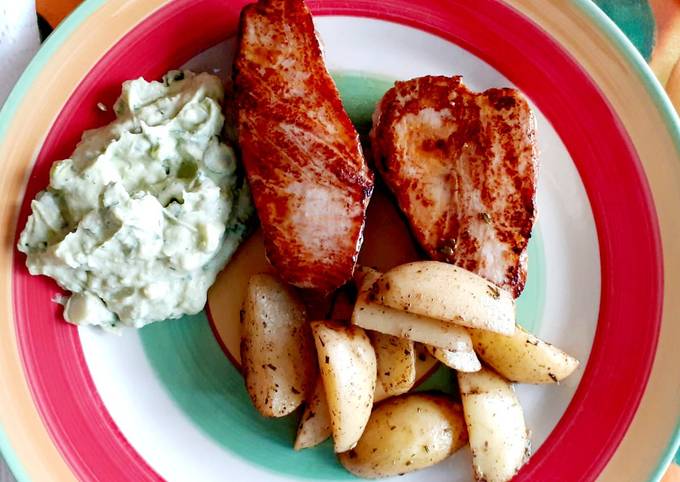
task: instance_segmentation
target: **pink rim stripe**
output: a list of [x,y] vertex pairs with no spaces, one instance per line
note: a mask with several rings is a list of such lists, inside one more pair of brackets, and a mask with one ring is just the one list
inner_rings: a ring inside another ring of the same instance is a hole
[[[309,2],[316,14],[373,17],[409,25],[435,34],[463,46],[505,74],[535,102],[553,124],[574,159],[588,193],[598,229],[602,267],[602,293],[600,317],[591,357],[576,395],[554,432],[518,476],[522,480],[593,480],[611,457],[636,411],[651,368],[659,330],[662,290],[662,257],[656,217],[646,180],[631,142],[603,95],[573,60],[559,46],[535,25],[503,4],[494,0],[433,2],[421,0],[360,1],[351,3],[336,0]],[[15,256],[13,282],[15,319],[21,352],[36,403],[55,442],[79,478],[86,480],[156,480],[160,478],[137,454],[116,427],[96,391],[82,354],[77,330],[60,322],[60,315],[51,300],[57,289],[49,280],[28,277],[23,256]],[[97,101],[111,105],[123,80],[143,75],[153,79],[234,33],[242,1],[226,3],[221,0],[176,0],[142,22],[109,51],[77,88],[49,133],[35,165],[21,210],[19,226],[23,228],[31,199],[47,182],[51,162],[69,155],[83,130],[111,120],[95,108]]]

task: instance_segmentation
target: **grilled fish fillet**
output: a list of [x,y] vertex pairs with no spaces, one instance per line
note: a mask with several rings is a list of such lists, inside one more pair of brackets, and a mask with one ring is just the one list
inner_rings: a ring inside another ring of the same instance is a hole
[[357,133],[342,105],[335,85],[326,68],[309,10],[302,0],[263,0],[243,8],[235,65],[234,83],[239,143],[246,172],[263,231],[268,259],[286,281],[298,287],[328,292],[345,283],[352,275],[361,243],[366,209],[373,187],[373,176],[364,159]]
[[428,76],[397,83],[385,94],[374,114],[371,141],[376,166],[408,220],[418,241],[431,258],[452,263],[474,272],[518,296],[524,288],[527,266],[527,247],[535,217],[535,198],[537,174],[537,157],[534,116],[525,98],[513,88],[491,89],[481,93],[472,92],[463,83],[460,77],[440,77]]

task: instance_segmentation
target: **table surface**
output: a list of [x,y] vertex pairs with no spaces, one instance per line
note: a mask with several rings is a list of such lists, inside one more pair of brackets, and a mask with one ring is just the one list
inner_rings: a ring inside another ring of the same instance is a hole
[[[665,87],[676,109],[680,112],[680,1],[662,0],[595,0],[605,11],[624,31],[649,62],[654,72]],[[54,27],[76,7],[80,4],[82,0],[36,0],[36,7],[39,14],[49,26]],[[671,465],[661,482],[680,482],[680,451],[675,458],[676,463]],[[5,463],[0,453],[0,482],[15,482]]]

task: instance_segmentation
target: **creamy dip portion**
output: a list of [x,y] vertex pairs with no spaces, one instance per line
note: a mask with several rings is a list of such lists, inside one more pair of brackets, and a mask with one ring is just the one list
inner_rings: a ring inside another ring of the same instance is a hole
[[220,140],[224,121],[220,106],[224,94],[220,78],[204,73],[197,74],[187,71],[171,71],[160,82],[141,79],[125,82],[114,108],[117,119],[107,126],[85,132],[71,157],[55,163],[51,170],[49,187],[31,202],[32,212],[19,239],[18,249],[27,255],[27,266],[31,274],[49,276],[72,294],[65,305],[64,316],[68,322],[114,328],[120,325],[139,327],[155,321],[197,313],[204,308],[208,289],[246,234],[253,209],[247,186],[239,172],[233,150]]

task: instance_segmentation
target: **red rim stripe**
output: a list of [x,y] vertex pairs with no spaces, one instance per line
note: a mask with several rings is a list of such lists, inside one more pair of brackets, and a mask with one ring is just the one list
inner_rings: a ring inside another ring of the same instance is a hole
[[[35,402],[52,438],[76,476],[82,480],[127,480],[142,481],[162,480],[127,441],[114,422],[99,396],[85,361],[77,329],[62,322],[61,310],[51,301],[58,290],[56,284],[44,278],[30,277],[24,265],[25,257],[16,253],[14,259],[13,287],[15,320],[21,355]],[[20,212],[18,226],[21,230],[30,211],[30,200],[49,183],[49,169],[53,161],[66,158],[72,153],[84,130],[106,124],[114,118],[111,108],[105,114],[95,107],[99,101],[110,107],[119,95],[122,82],[140,76],[153,79],[184,63],[195,55],[234,34],[240,9],[245,2],[226,5],[222,2],[184,0],[171,3],[143,21],[106,53],[79,85],[58,116],[43,145],[31,174]]]
[[[333,0],[309,2],[316,15],[350,15],[385,19],[428,31],[462,46],[494,66],[525,92],[550,120],[567,147],[579,171],[593,208],[600,244],[602,292],[599,320],[591,357],[576,395],[554,431],[519,475],[520,480],[593,480],[602,470],[620,442],[639,404],[653,360],[660,324],[662,300],[662,256],[657,220],[644,173],[628,136],[601,92],[566,52],[534,24],[505,5],[493,0],[435,2],[422,0],[358,1]],[[20,348],[34,399],[58,447],[79,478],[106,480],[151,480],[159,478],[126,441],[103,406],[85,363],[76,329],[57,321],[61,317],[50,300],[56,291],[54,283],[28,276],[22,256],[15,256],[13,282],[15,319]],[[94,107],[98,101],[111,106],[123,80],[143,75],[152,79],[233,34],[242,2],[215,0],[177,0],[142,22],[109,51],[80,84],[60,114],[41,149],[21,210],[19,226],[23,228],[31,199],[47,182],[50,162],[70,155],[83,129],[101,125],[111,120]]]

